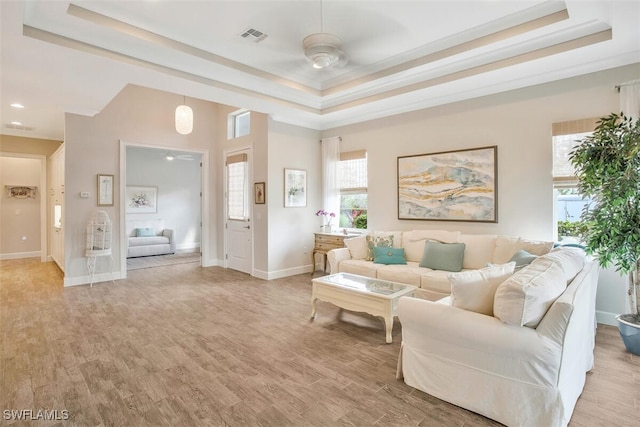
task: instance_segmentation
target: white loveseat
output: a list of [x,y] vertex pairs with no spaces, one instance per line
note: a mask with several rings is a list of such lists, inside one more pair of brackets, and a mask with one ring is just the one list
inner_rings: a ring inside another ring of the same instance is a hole
[[164,228],[164,223],[162,219],[156,219],[154,220],[131,220],[127,221],[127,258],[157,255],[172,254],[176,252],[176,242],[175,235],[173,230]]
[[377,264],[367,258],[367,246],[366,235],[344,240],[346,247],[329,251],[327,255],[331,273],[345,272],[418,286],[420,297],[434,301],[450,295],[451,290],[448,278],[449,271],[435,270],[418,266],[424,254],[425,243],[429,241],[448,243],[465,243],[464,256],[462,262],[462,271],[475,270],[485,267],[488,263],[501,264],[508,262],[520,248],[534,255],[543,255],[553,248],[553,242],[533,241],[520,238],[501,235],[483,235],[465,234],[455,231],[433,230],[412,230],[408,231],[371,232],[367,235],[378,237],[393,236],[393,248],[404,248],[407,265],[393,265]]
[[[586,372],[592,369],[595,337],[595,302],[598,273],[597,264],[580,254],[579,249],[554,249],[498,284],[494,297],[493,316],[450,306],[452,297],[435,302],[417,298],[404,297],[399,300],[397,311],[402,327],[402,341],[397,373],[409,385],[429,394],[510,426],[567,426],[585,383]],[[550,288],[563,290],[559,296],[540,306],[535,293]],[[531,323],[527,312],[537,308],[542,317]]]

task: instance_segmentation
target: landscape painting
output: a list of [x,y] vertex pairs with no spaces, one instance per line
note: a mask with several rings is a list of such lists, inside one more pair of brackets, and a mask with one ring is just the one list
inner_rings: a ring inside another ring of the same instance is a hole
[[497,146],[472,149],[398,157],[398,219],[497,222]]

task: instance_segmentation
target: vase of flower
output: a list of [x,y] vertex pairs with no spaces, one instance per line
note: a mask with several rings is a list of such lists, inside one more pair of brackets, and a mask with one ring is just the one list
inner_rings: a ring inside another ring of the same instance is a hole
[[316,216],[320,216],[323,220],[323,224],[321,225],[321,229],[323,233],[331,233],[332,231],[332,221],[336,214],[332,212],[328,212],[323,209],[320,210],[316,212]]

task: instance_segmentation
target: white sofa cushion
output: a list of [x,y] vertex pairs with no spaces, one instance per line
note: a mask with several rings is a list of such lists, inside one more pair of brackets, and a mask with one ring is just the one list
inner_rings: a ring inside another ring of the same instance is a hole
[[152,237],[129,237],[129,247],[144,246],[169,244],[170,242],[169,238],[164,236],[156,236]]
[[493,316],[493,310],[494,298],[497,287],[514,273],[515,262],[508,262],[510,263],[499,265],[494,265],[476,270],[472,270],[455,273],[449,273],[448,277],[451,287],[451,293],[450,304],[455,307],[491,316]]
[[352,259],[363,260],[367,258],[368,250],[366,237],[367,236],[363,235],[361,236],[345,239],[344,241],[345,246],[349,249]]
[[454,232],[442,230],[414,230],[410,231],[402,232],[402,241],[401,245],[405,249],[405,253],[407,261],[420,262],[422,258],[426,241],[433,241],[445,243],[457,243],[461,232]]
[[507,263],[516,252],[521,249],[538,256],[548,253],[553,248],[553,242],[539,241],[534,241],[501,235],[497,236],[495,249],[493,255],[493,263],[498,264],[502,264]]
[[443,296],[449,295],[451,292],[451,287],[448,278],[450,272],[446,271],[441,271],[422,268],[423,272],[421,276],[421,280],[420,287],[426,289],[439,293]]
[[484,268],[489,263],[493,262],[493,255],[496,245],[497,235],[483,235],[461,234],[458,241],[465,244],[465,248],[463,262],[463,269],[477,269]]
[[368,277],[377,278],[377,270],[386,265],[380,264],[376,264],[371,261],[361,260],[348,259],[340,262],[339,272],[349,273]]
[[535,328],[553,303],[564,291],[567,284],[563,270],[557,263],[550,259],[539,257],[528,266],[517,272],[497,287],[494,300],[494,316],[498,318],[503,322],[512,325]]
[[419,267],[417,262],[407,262],[407,265],[387,265],[382,267],[377,270],[377,278],[394,282],[413,285],[419,287],[421,286],[421,277],[424,272],[424,269]]
[[579,248],[565,247],[560,247],[552,250],[548,253],[542,256],[541,258],[547,258],[557,263],[562,269],[568,285],[575,277],[583,268],[586,262],[586,255],[585,251]]

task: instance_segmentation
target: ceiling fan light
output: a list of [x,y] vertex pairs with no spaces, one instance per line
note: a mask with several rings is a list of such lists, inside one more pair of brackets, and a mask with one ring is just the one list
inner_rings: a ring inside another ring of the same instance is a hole
[[344,53],[340,50],[341,42],[340,38],[331,34],[325,33],[316,33],[308,36],[303,40],[303,46],[305,55],[311,62],[315,69],[324,69],[336,63],[344,58]]
[[181,134],[190,134],[193,129],[193,110],[189,106],[185,105],[181,105],[176,108],[175,115],[175,127],[177,132]]

